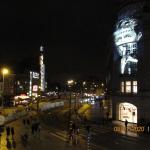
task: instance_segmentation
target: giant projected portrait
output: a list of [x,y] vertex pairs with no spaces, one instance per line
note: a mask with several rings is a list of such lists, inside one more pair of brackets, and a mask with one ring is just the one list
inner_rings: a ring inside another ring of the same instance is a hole
[[114,38],[116,47],[118,52],[121,57],[120,67],[121,71],[120,69],[121,74],[127,74],[136,73],[137,69],[137,65],[138,61],[137,56],[138,45],[137,44],[140,39],[141,39],[142,35],[142,33],[137,31],[135,29],[138,24],[137,25],[137,20],[132,18],[124,18],[117,23],[116,27],[116,31],[114,33]]

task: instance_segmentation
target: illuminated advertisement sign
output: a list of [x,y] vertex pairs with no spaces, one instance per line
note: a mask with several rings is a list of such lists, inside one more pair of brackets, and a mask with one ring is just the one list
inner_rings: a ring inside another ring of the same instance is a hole
[[38,85],[33,85],[33,92],[37,92],[38,90]]
[[[38,84],[39,80],[39,73],[30,71],[30,76],[29,89],[29,95],[30,97],[33,96],[33,92],[38,92],[38,88],[39,88]],[[36,84],[36,85],[35,86],[35,84]]]
[[39,73],[35,72],[33,72],[33,78],[35,79],[39,79]]
[[120,63],[120,73],[123,74],[129,74],[136,73],[137,71],[137,66],[138,60],[137,56],[138,52],[138,43],[140,40],[142,36],[142,32],[141,32],[137,30],[138,24],[138,20],[130,17],[124,17],[119,20],[116,25],[116,29],[114,33],[114,40],[116,48],[118,53],[121,58]]

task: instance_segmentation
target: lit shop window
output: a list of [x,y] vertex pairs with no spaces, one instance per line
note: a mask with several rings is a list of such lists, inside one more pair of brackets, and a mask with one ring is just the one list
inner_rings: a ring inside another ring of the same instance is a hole
[[126,93],[131,93],[131,81],[126,81],[125,83]]
[[124,93],[124,82],[121,82],[121,92]]
[[137,93],[137,81],[133,81],[133,93]]

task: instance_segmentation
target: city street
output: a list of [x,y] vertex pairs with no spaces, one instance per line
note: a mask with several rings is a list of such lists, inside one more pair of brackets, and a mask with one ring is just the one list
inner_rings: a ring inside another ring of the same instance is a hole
[[[99,118],[98,113],[99,115],[98,110],[94,110],[95,107],[97,107],[97,104],[95,102],[95,106],[93,106],[91,110],[88,110],[87,115],[88,113],[87,118],[93,120],[91,121],[87,121],[87,124],[91,126],[91,132],[90,130],[91,140],[91,145],[94,145],[94,148],[98,149],[112,149],[113,146],[113,149],[123,149],[123,150],[135,148],[141,150],[139,149],[145,149],[145,150],[149,149],[150,145],[149,140],[150,136],[143,133],[142,135],[128,131],[126,132],[115,132],[113,127],[118,126],[118,125],[105,122],[107,123],[105,124],[96,124],[94,121],[94,119],[98,119]],[[57,130],[59,130],[59,132],[55,133],[57,137],[61,138],[64,137],[65,133],[64,130],[66,130],[67,124],[67,122],[65,122],[62,116],[63,112],[65,112],[65,110],[61,110],[63,109],[59,110],[50,113],[56,113],[57,118],[53,120],[54,119],[48,119],[50,120],[46,123],[54,129]],[[86,128],[84,125],[80,125],[80,139],[85,140],[87,139],[87,133]],[[124,126],[124,123],[119,123],[119,127],[120,126]],[[144,148],[143,147],[142,145],[144,145]]]
[[0,61],[0,150],[150,150],[150,64],[150,0],[115,0],[83,1],[72,1],[66,2],[61,0],[59,1],[42,1],[34,3],[31,1],[27,2],[1,1],[0,7],[1,13],[0,36],[1,34]]
[[[34,115],[37,114],[32,110],[25,118],[30,120],[30,125],[23,125],[23,118],[19,119],[8,124],[6,126],[14,127],[15,133],[13,140],[11,136],[8,137],[11,147],[10,149],[15,150],[42,150],[40,149],[48,150],[50,149],[55,150],[59,149],[66,150],[82,150],[87,149],[87,138],[89,134],[90,138],[89,142],[91,150],[101,150],[122,149],[124,150],[129,149],[133,149],[142,150],[140,149],[148,150],[150,146],[149,140],[150,136],[146,135],[140,135],[133,133],[129,131],[126,133],[118,133],[113,131],[115,124],[108,123],[102,124],[94,122],[94,118],[95,119],[101,118],[97,115],[99,114],[95,108],[98,106],[96,102],[91,108],[91,110],[89,110],[85,113],[87,116],[88,121],[84,124],[78,124],[80,130],[77,144],[70,142],[69,144],[67,141],[68,137],[67,136],[67,123],[68,125],[67,114],[69,109],[67,107],[54,109],[46,112],[41,113],[40,117],[41,129],[40,134],[39,132],[32,136],[31,129],[31,122],[38,117]],[[1,146],[1,150],[8,150],[7,146],[6,135],[6,131],[2,133]],[[23,145],[22,141],[20,136],[27,132],[29,137],[27,145]],[[86,125],[90,125],[90,134],[87,133]],[[125,124],[118,124],[123,126]]]
[[[131,131],[124,132],[126,131],[118,132],[114,132],[114,127],[121,126],[119,127],[124,127],[124,122],[120,122],[116,123],[115,122],[112,124],[108,122],[107,124],[107,122],[103,125],[104,124],[100,121],[98,120],[102,120],[102,114],[100,113],[99,104],[97,101],[92,107],[92,109],[87,111],[86,114],[88,119],[92,121],[94,124],[97,122],[98,125],[90,125],[92,126],[91,132],[93,133],[92,140],[92,141],[94,144],[103,146],[106,149],[112,149],[113,146],[113,149],[124,149],[122,150],[131,149],[139,149],[139,150],[143,149],[148,150],[150,146],[149,139],[150,139],[150,135],[144,134],[143,132],[140,136],[137,132],[129,132]],[[143,146],[144,144],[144,148]]]
[[[45,128],[42,126],[41,132],[34,135],[31,134],[31,126],[25,125],[25,127],[21,119],[18,120],[13,122],[9,124],[7,124],[7,126],[14,127],[15,131],[14,139],[15,143],[13,146],[13,141],[11,136],[8,137],[11,144],[10,149],[21,150],[40,150],[42,149],[47,150],[51,149],[55,150],[59,149],[70,150],[83,149],[83,147],[80,147],[78,144],[78,147],[72,145],[67,143],[66,141],[66,137],[64,137],[56,136],[57,132],[60,136],[59,130],[55,130],[55,128],[53,131],[47,128]],[[7,150],[6,134],[6,130],[3,134],[2,132],[1,146],[0,147],[1,150]],[[29,137],[28,142],[26,146],[24,146],[21,140],[21,135],[22,135],[26,132],[27,132]],[[66,134],[62,135],[64,136]],[[14,146],[15,145],[17,146]]]

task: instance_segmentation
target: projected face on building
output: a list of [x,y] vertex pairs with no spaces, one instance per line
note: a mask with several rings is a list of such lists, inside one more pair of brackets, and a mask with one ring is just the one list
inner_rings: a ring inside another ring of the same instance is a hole
[[121,71],[121,74],[127,74],[136,73],[137,69],[137,62],[138,64],[137,53],[138,48],[137,44],[140,39],[141,39],[142,35],[142,33],[140,32],[136,32],[135,28],[137,25],[137,21],[136,19],[128,18],[124,18],[117,23],[116,27],[116,31],[114,33],[114,38],[115,44],[117,48],[118,52],[121,57],[121,63],[120,67]]

